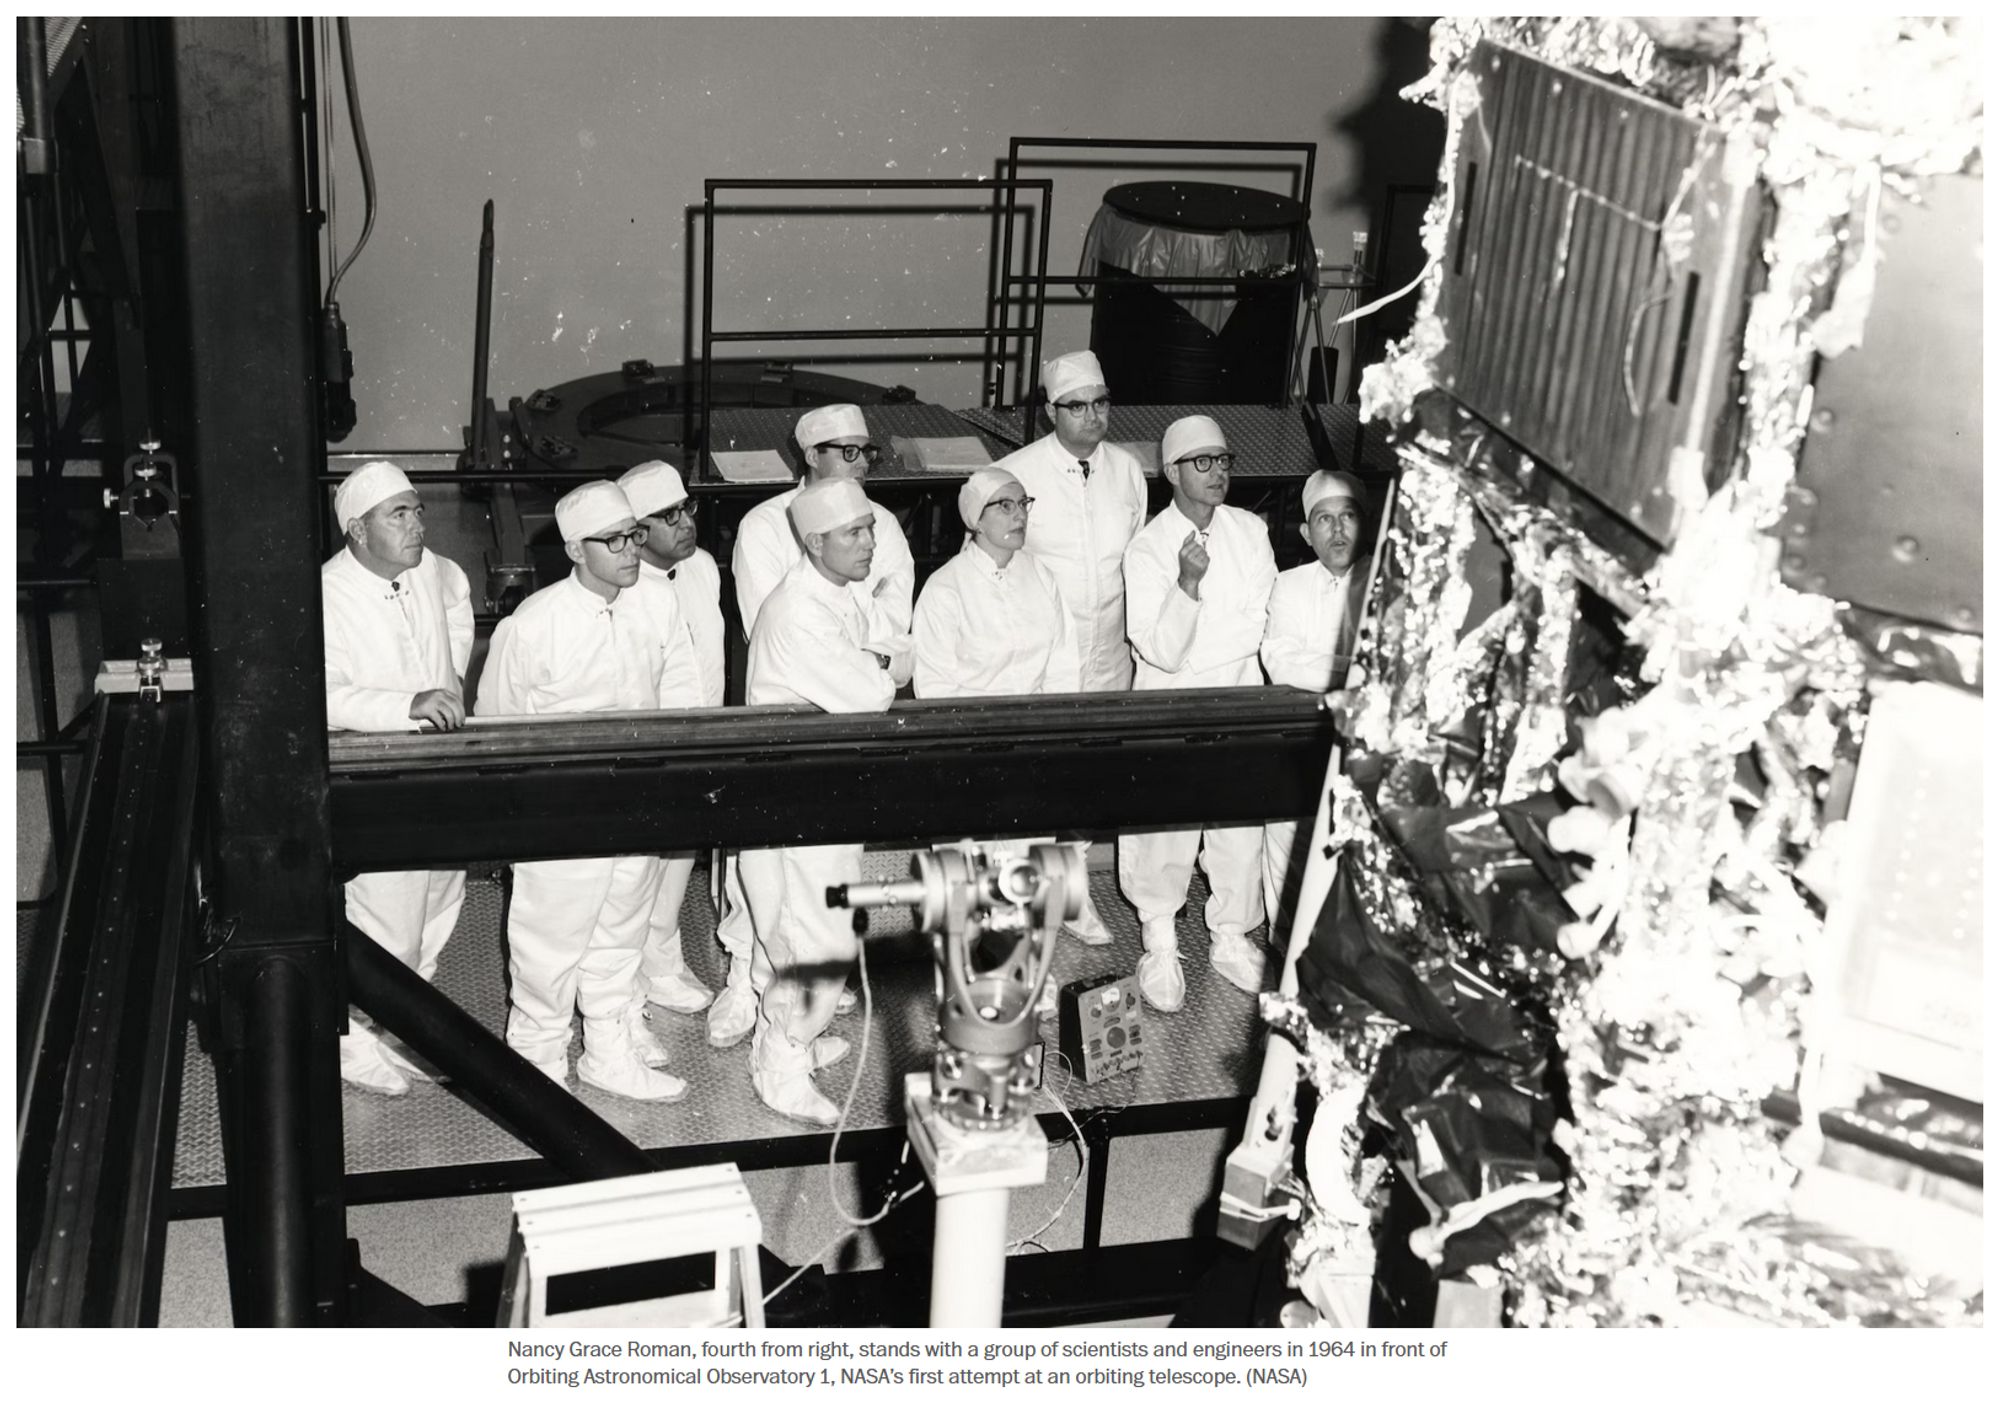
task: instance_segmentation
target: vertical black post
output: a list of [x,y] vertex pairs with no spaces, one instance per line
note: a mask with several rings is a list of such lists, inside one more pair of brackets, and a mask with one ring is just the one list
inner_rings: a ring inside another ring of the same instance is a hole
[[715,187],[712,179],[705,183],[703,214],[702,258],[702,301],[700,435],[691,445],[689,476],[698,479],[706,475],[708,451],[712,445],[710,427],[712,415],[713,315],[714,270],[713,249],[715,222]]
[[230,1170],[226,1228],[238,1324],[338,1323],[344,1315],[341,1116],[336,1041],[345,1004],[332,915],[316,479],[324,464],[315,355],[316,268],[308,229],[300,94],[300,25],[293,19],[175,20],[172,49],[188,322],[188,375],[194,436],[186,464],[191,496],[192,647],[204,766],[205,882],[219,945],[202,983]]
[[494,268],[494,204],[489,198],[483,207],[482,230],[478,250],[474,360],[469,449],[471,469],[483,471],[488,467],[491,451],[487,439],[488,421],[487,404],[490,346],[492,285]]

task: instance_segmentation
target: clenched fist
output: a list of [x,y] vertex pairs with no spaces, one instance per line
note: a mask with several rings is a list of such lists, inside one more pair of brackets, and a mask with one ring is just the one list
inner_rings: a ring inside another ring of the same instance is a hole
[[1210,565],[1210,557],[1197,532],[1190,532],[1179,549],[1179,588],[1192,599],[1199,599],[1198,587]]

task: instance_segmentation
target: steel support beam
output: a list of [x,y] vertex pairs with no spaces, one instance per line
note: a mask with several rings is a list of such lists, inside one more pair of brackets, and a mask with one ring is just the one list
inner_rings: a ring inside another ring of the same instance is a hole
[[376,1022],[438,1068],[462,1091],[491,1110],[503,1123],[577,1182],[650,1172],[655,1167],[640,1147],[543,1073],[439,991],[351,924],[344,924],[345,950],[354,1001]]
[[171,48],[188,325],[188,372],[194,436],[183,467],[201,514],[189,526],[197,620],[192,642],[207,790],[203,857],[218,946],[202,986],[208,1007],[203,1036],[215,1052],[232,1195],[227,1222],[235,1313],[240,1324],[339,1323],[346,1296],[340,1099],[336,1047],[345,1001],[332,917],[315,481],[322,459],[312,321],[318,280],[306,222],[296,20],[264,19],[175,20]]
[[335,857],[342,872],[540,858],[835,841],[895,841],[1310,818],[1335,737],[1331,718],[1310,692],[1273,688],[898,704],[884,714],[826,715],[810,709],[763,709],[523,723],[448,735],[333,735],[331,751]]
[[198,756],[192,704],[184,694],[157,704],[99,699],[80,797],[84,810],[64,874],[50,947],[34,955],[20,990],[17,1119],[18,1320],[24,1326],[144,1326],[157,1319],[186,1021],[186,972],[194,926],[189,853],[194,826]]

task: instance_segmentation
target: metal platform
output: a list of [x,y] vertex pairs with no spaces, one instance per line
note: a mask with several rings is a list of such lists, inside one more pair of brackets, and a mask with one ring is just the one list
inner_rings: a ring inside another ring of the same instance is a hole
[[[1254,999],[1224,982],[1207,965],[1199,875],[1179,924],[1187,977],[1187,1003],[1177,1015],[1148,1014],[1152,1034],[1144,1068],[1091,1087],[1071,1077],[1055,1053],[1055,1017],[1043,1021],[1050,1063],[1046,1079],[1080,1121],[1134,1134],[1234,1124],[1262,1063]],[[448,1087],[419,1084],[404,1098],[342,1089],[348,1203],[487,1192],[559,1179],[527,1146]],[[641,1104],[576,1083],[576,1095],[668,1167],[728,1159],[747,1169],[824,1162],[831,1134],[791,1122],[763,1107],[749,1088],[747,1043],[722,1051],[707,1045],[703,1020],[656,1012],[654,1030],[673,1055],[669,1070],[687,1079],[690,1090],[674,1104]],[[901,1146],[901,1077],[930,1065],[935,1014],[932,959],[907,910],[873,912],[867,937],[873,1027],[841,1154],[845,1158]],[[497,1034],[504,1026],[506,997],[502,886],[492,874],[473,874],[457,931],[441,957],[438,985]],[[218,1213],[225,1174],[212,1065],[190,1032],[173,1179],[173,1213],[178,1217]],[[1116,940],[1093,949],[1064,934],[1054,970],[1058,982],[1131,971],[1141,952],[1136,918],[1107,871],[1092,880],[1093,897]],[[682,921],[691,969],[714,986],[727,968],[715,946],[706,870],[695,871]],[[820,1075],[820,1086],[837,1104],[845,1098],[860,1057],[864,1016],[859,1008],[831,1028],[855,1047],[847,1060]],[[865,873],[900,878],[909,863],[907,850],[869,852]],[[1067,1135],[1068,1125],[1046,1095],[1037,1107],[1051,1136]]]
[[1380,422],[1364,425],[1355,406],[1342,403],[1310,405],[1310,412],[1317,419],[1340,470],[1392,475],[1397,469],[1397,462],[1386,435],[1386,426]]
[[[956,471],[934,471],[909,467],[901,460],[891,440],[895,438],[979,438],[993,459],[1003,455],[1017,444],[1012,439],[994,436],[983,424],[974,423],[943,407],[922,403],[868,405],[864,410],[871,438],[882,448],[882,461],[867,474],[870,483],[888,482],[955,487],[967,474]],[[794,458],[791,440],[802,409],[737,409],[717,408],[711,411],[710,451],[775,451],[797,475],[800,470]],[[786,489],[787,482],[734,482],[722,479],[711,458],[707,458],[693,486],[707,493],[735,493],[763,498]],[[1018,437],[1020,419],[1016,414],[1013,430]]]

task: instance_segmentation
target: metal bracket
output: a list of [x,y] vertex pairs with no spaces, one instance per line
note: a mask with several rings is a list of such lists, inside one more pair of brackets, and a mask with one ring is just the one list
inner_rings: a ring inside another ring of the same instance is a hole
[[160,451],[162,444],[155,438],[140,443],[142,451],[126,459],[123,465],[125,483],[120,491],[104,490],[103,497],[105,508],[118,510],[122,516],[137,517],[149,531],[161,516],[167,517],[173,525],[178,525],[179,499],[175,486],[176,458]]
[[166,658],[161,652],[162,644],[157,638],[142,641],[142,656],[135,660],[104,660],[93,685],[97,693],[110,695],[137,694],[142,700],[159,702],[165,692],[189,692],[194,686],[191,658]]

